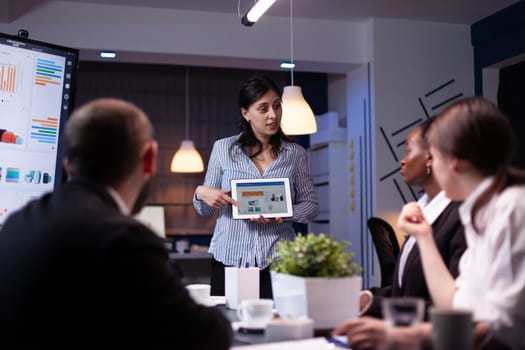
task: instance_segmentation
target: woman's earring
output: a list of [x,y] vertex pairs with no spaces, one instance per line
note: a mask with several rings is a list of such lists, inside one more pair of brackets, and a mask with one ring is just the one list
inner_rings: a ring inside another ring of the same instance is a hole
[[431,166],[428,162],[426,165],[426,174],[429,175],[430,175],[432,171],[431,170]]

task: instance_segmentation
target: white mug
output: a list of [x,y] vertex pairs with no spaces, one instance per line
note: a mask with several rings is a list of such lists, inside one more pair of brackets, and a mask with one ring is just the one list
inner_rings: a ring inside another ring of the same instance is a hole
[[211,286],[208,284],[190,284],[185,287],[194,301],[200,304],[206,305],[209,303],[210,299],[210,292]]
[[256,328],[264,328],[269,321],[273,318],[273,300],[269,299],[246,299],[241,302],[240,306],[237,311],[238,317],[241,322],[242,326],[249,328],[251,327]]
[[188,240],[184,239],[179,239],[181,240],[177,240],[175,244],[176,250],[176,252],[180,253],[184,253],[188,250],[189,246],[189,244]]

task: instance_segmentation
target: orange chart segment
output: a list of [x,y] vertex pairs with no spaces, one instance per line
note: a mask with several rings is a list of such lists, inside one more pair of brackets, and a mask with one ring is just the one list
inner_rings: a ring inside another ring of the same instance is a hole
[[6,64],[0,63],[0,91],[6,92],[10,92],[14,93],[15,92],[16,70],[16,66],[13,64]]

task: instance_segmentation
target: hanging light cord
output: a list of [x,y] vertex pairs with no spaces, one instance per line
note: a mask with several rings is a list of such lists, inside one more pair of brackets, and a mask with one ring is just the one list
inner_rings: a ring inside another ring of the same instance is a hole
[[[294,41],[293,36],[293,0],[290,0],[290,35],[291,59],[292,66],[294,65],[293,46]],[[290,71],[291,71],[291,84],[293,87],[294,83],[294,68],[292,67]]]
[[189,69],[190,68],[186,67],[185,74],[185,88],[186,92],[185,99],[185,117],[186,121],[185,130],[185,139],[188,140],[189,138]]

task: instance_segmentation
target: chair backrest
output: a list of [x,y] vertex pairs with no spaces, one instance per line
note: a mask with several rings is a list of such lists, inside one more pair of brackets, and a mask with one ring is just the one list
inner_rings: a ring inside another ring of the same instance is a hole
[[392,284],[394,271],[397,258],[399,254],[400,248],[394,231],[390,224],[384,220],[377,217],[372,217],[368,219],[367,224],[372,237],[380,265],[381,279],[381,287]]

